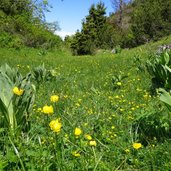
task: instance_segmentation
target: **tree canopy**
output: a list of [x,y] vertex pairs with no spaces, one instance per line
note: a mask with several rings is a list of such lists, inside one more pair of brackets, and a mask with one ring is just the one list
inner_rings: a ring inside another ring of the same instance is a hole
[[80,32],[78,31],[72,39],[66,39],[70,41],[72,52],[79,55],[90,54],[94,53],[95,49],[111,49],[120,46],[123,48],[129,48],[137,46],[148,42],[157,40],[167,35],[171,34],[171,0],[136,0],[127,2],[126,0],[111,0],[112,4],[115,8],[114,12],[109,15],[111,16],[106,17],[106,10],[105,5],[101,2],[92,5],[89,10],[89,14],[85,18],[82,23],[82,28]]
[[24,46],[37,47],[50,48],[55,46],[59,46],[60,42],[62,41],[60,37],[53,34],[59,27],[57,22],[49,23],[46,22],[45,17],[45,11],[49,11],[49,5],[47,0],[0,0],[0,46],[17,47]]

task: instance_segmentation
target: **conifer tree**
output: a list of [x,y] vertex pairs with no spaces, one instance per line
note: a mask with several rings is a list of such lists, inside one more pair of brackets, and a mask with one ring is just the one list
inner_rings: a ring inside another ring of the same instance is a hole
[[105,17],[106,11],[105,13],[106,8],[105,8],[103,3],[101,2],[100,2],[95,6],[94,4],[90,7],[89,14],[82,23],[82,29],[78,37],[78,32],[75,36],[71,45],[71,48],[75,47],[74,51],[73,49],[74,53],[76,48],[77,54],[91,54],[93,53],[95,48],[101,48],[103,45],[103,34],[104,28],[106,24],[106,15]]

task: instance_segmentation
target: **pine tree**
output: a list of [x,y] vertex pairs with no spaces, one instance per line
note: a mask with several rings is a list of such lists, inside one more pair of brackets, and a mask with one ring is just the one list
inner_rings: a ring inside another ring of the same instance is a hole
[[106,8],[105,8],[103,3],[101,2],[100,2],[95,6],[94,4],[90,7],[89,14],[82,23],[82,29],[78,37],[78,34],[76,34],[76,35],[72,44],[71,43],[71,47],[75,53],[75,51],[76,49],[77,53],[78,54],[91,54],[94,52],[95,48],[99,48],[103,47],[104,42],[103,41],[103,34],[106,23],[106,15],[105,17],[106,11],[105,13]]

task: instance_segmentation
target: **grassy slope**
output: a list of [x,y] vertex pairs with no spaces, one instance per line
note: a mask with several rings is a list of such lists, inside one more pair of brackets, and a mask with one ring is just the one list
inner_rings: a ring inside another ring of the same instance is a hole
[[[166,171],[171,160],[168,154],[162,153],[168,148],[169,144],[166,141],[164,144],[151,140],[144,139],[132,131],[132,125],[137,118],[141,115],[149,113],[156,113],[161,111],[157,104],[159,100],[150,97],[149,93],[151,82],[148,74],[138,69],[136,57],[138,57],[143,63],[151,52],[155,52],[158,46],[162,44],[171,42],[171,36],[158,42],[149,44],[136,48],[128,50],[123,50],[121,54],[101,53],[94,56],[84,56],[72,57],[69,53],[61,51],[48,52],[44,55],[39,54],[40,51],[35,49],[23,49],[19,50],[9,49],[0,49],[0,64],[7,63],[12,66],[16,66],[19,65],[19,70],[24,73],[28,72],[31,68],[44,63],[47,68],[57,70],[57,80],[53,82],[48,82],[41,86],[38,92],[36,102],[37,107],[41,107],[45,104],[49,104],[49,96],[53,94],[52,92],[59,94],[61,101],[58,107],[58,113],[61,113],[67,117],[70,123],[70,127],[66,121],[65,123],[65,133],[72,134],[71,128],[73,129],[76,127],[80,126],[85,133],[90,133],[98,143],[96,151],[97,158],[101,161],[97,165],[98,170],[115,170],[119,169],[124,170],[132,169],[149,170],[162,170],[163,167]],[[123,78],[121,87],[115,90],[112,81],[112,76],[117,75],[128,76],[124,80]],[[88,161],[91,170],[97,163],[94,164],[92,161],[87,159],[85,153],[85,160],[79,159],[83,166],[79,170],[86,170],[89,168],[86,164]],[[143,142],[144,148],[138,153],[132,149],[132,142]],[[74,166],[70,163],[74,163],[73,158],[67,158],[65,162],[67,167],[74,170]],[[42,119],[40,115],[34,122],[38,124]],[[130,152],[126,153],[126,149],[130,150]],[[161,166],[164,162],[164,166]]]

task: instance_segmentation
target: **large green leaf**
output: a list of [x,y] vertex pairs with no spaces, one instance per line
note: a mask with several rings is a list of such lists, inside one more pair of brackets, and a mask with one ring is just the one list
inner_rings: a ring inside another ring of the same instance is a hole
[[[17,69],[13,68],[11,68],[7,65],[0,67],[0,127],[9,129],[14,133],[19,131],[23,131],[28,130],[29,122],[29,115],[32,110],[32,107],[34,103],[35,93],[35,89],[33,85],[30,80],[31,80],[31,73],[28,73],[26,77],[22,77],[22,76],[18,71]],[[24,90],[24,93],[20,96],[18,96],[13,93],[13,88],[16,86]]]
[[161,94],[160,95],[160,100],[164,102],[170,111],[171,111],[171,97],[170,93],[169,93],[165,90],[161,88],[158,90]]
[[13,94],[12,90],[14,86],[14,85],[10,79],[9,79],[7,75],[1,72],[0,75],[0,95],[1,93],[0,100],[0,106],[1,116],[2,114],[4,118],[5,118],[7,122],[9,122],[10,127],[13,128],[15,127],[15,119],[13,115],[14,111],[13,110],[12,100]]
[[165,64],[168,65],[170,60],[169,54],[166,52],[164,54]]

